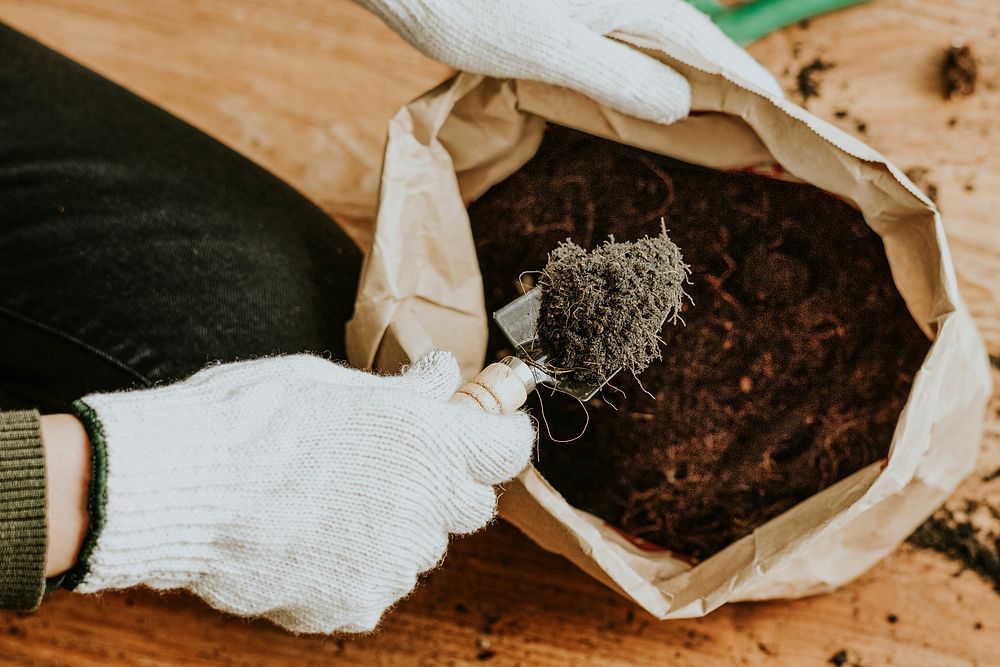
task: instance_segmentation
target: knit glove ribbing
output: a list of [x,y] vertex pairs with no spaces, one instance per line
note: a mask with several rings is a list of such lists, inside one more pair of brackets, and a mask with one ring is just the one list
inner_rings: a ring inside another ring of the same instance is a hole
[[782,91],[770,73],[718,29],[708,17],[681,0],[429,0],[355,0],[374,13],[412,45],[430,57],[457,69],[502,78],[515,78],[540,81],[576,90],[611,108],[647,120],[668,124],[688,115],[692,98],[688,82],[676,71],[629,46],[603,36],[616,31],[654,44],[669,45],[672,51],[721,68],[778,97]]
[[435,566],[443,557],[449,533],[469,533],[482,527],[494,517],[496,498],[492,485],[510,479],[526,466],[534,443],[534,429],[525,413],[497,417],[446,402],[461,381],[452,355],[438,352],[424,358],[399,377],[382,377],[356,371],[307,354],[214,366],[177,384],[149,390],[86,396],[83,400],[103,440],[106,463],[105,523],[87,563],[89,570],[75,590],[89,592],[143,585],[158,589],[189,589],[219,609],[241,615],[265,617],[295,632],[367,631],[376,626],[384,610],[412,590],[418,574]]

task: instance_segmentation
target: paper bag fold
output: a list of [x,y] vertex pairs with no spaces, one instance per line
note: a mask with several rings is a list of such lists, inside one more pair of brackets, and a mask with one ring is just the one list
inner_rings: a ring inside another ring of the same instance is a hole
[[974,465],[990,383],[984,346],[957,291],[955,275],[939,215],[932,203],[896,168],[866,144],[785,100],[768,95],[732,75],[661,45],[642,43],[645,51],[686,75],[694,92],[692,116],[669,127],[639,120],[604,107],[572,91],[534,82],[498,80],[460,73],[401,110],[391,122],[384,163],[373,248],[365,263],[354,316],[348,328],[350,363],[392,371],[434,347],[454,351],[466,376],[474,375],[483,364],[487,330],[482,285],[466,205],[524,164],[537,150],[547,121],[557,123],[609,139],[716,169],[753,169],[781,178],[811,183],[853,203],[883,240],[894,280],[916,322],[933,341],[898,422],[887,463],[870,465],[799,504],[696,566],[667,552],[642,550],[602,521],[569,505],[531,466],[507,486],[499,501],[502,515],[540,545],[565,557],[660,618],[700,617],[727,601],[802,596],[829,590],[857,576],[898,546],[944,499]]

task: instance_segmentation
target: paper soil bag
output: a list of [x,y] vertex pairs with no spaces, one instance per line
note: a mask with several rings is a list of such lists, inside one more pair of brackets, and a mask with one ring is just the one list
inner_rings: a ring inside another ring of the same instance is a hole
[[957,291],[955,274],[936,207],[894,166],[869,146],[791,103],[764,93],[731,73],[684,53],[615,33],[618,37],[685,74],[694,92],[691,116],[668,127],[628,117],[569,90],[538,83],[460,74],[403,108],[391,121],[385,155],[373,247],[365,263],[353,320],[347,325],[350,363],[390,371],[436,347],[456,353],[465,376],[472,377],[483,365],[488,332],[483,289],[466,205],[533,157],[548,121],[716,170],[749,169],[810,183],[853,203],[883,240],[894,280],[912,316],[933,343],[915,381],[896,428],[887,460],[864,468],[782,514],[696,566],[665,551],[640,549],[598,518],[571,507],[531,466],[503,490],[500,514],[544,548],[557,552],[660,618],[700,617],[728,601],[803,596],[829,590],[853,579],[897,547],[974,467],[990,381],[984,346]]

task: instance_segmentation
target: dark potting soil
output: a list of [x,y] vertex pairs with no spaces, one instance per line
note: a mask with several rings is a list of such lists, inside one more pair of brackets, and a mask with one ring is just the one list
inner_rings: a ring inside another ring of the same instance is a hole
[[[534,159],[471,205],[470,214],[490,311],[520,295],[519,274],[544,267],[548,253],[567,238],[590,249],[612,234],[621,241],[659,233],[661,216],[692,271],[687,291],[695,303],[681,311],[686,325],[664,326],[662,356],[637,379],[621,372],[599,398],[589,402],[590,423],[584,435],[571,443],[554,443],[542,427],[536,464],[544,476],[573,504],[632,534],[682,554],[703,559],[839,479],[886,456],[896,421],[929,343],[911,319],[892,281],[880,240],[852,207],[813,187],[746,174],[710,171],[560,127],[551,127]],[[580,405],[570,397],[545,392],[545,415],[556,439],[578,434],[586,418]],[[491,324],[489,359],[500,359],[511,350],[501,332]]]

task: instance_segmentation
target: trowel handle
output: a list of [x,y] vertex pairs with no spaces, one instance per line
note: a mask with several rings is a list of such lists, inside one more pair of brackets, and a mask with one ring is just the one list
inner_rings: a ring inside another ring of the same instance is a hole
[[475,378],[461,386],[448,402],[462,405],[491,414],[509,414],[521,407],[527,399],[527,394],[535,388],[536,381],[532,368],[516,357],[511,356],[485,367]]

